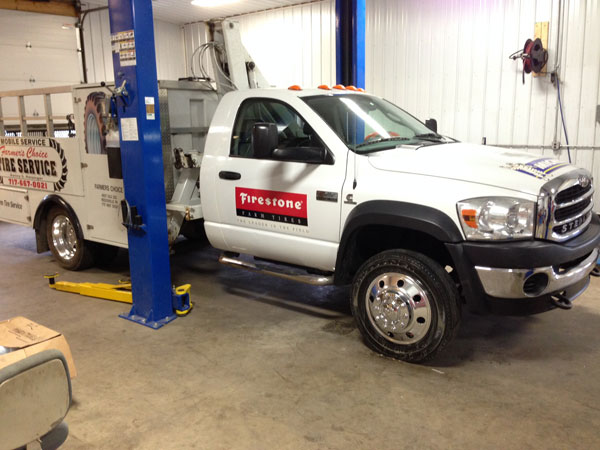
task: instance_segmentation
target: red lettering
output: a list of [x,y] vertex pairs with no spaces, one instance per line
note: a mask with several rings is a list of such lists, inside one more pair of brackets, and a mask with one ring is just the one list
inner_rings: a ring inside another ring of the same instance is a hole
[[246,210],[256,212],[280,215],[307,219],[307,196],[302,194],[274,191],[236,187],[235,191],[236,199],[236,209]]
[[29,147],[26,154],[27,158],[33,158],[31,157],[40,158],[48,158],[48,153],[43,151],[39,151],[34,148],[36,147]]

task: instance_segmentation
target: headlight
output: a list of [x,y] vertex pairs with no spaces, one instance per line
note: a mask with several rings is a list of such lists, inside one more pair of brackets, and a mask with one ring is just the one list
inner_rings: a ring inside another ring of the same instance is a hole
[[462,227],[467,239],[474,240],[502,240],[531,238],[534,234],[535,214],[535,202],[507,197],[484,197],[465,200],[457,203],[458,214]]

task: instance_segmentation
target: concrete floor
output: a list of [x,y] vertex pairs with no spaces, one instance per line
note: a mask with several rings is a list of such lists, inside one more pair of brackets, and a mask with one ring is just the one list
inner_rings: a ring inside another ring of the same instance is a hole
[[[20,314],[65,334],[70,344],[79,374],[73,381],[74,403],[67,417],[70,433],[65,449],[111,448],[134,449],[280,449],[522,448],[600,449],[600,280],[596,279],[571,312],[555,311],[532,317],[511,318],[464,316],[460,336],[438,359],[426,366],[412,365],[380,357],[364,346],[350,316],[345,289],[311,287],[221,267],[216,261],[217,252],[185,241],[178,242],[172,261],[174,283],[191,283],[195,308],[191,314],[155,331],[117,317],[128,308],[122,304],[51,291],[41,275],[59,270],[49,253],[36,255],[33,231],[0,222],[0,251],[4,267],[0,283],[0,320]],[[64,281],[114,282],[127,273],[127,255],[123,251],[111,269],[92,269],[82,273],[62,272]]]

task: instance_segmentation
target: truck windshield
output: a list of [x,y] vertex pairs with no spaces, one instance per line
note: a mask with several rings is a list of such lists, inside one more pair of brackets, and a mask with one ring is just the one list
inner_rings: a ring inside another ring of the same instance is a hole
[[345,143],[349,148],[358,153],[369,153],[394,148],[402,144],[419,145],[431,145],[449,142],[446,138],[432,131],[414,117],[391,103],[382,99],[364,94],[359,95],[348,94],[344,95],[324,95],[301,97],[335,132]]

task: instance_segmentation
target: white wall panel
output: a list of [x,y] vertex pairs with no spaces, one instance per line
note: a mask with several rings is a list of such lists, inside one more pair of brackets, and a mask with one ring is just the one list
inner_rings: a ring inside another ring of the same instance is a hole
[[[297,6],[280,8],[262,12],[244,15],[232,18],[240,23],[242,42],[270,84],[279,87],[286,87],[292,84],[297,84],[308,87],[315,87],[322,83],[331,84],[335,82],[335,9],[333,0],[327,0]],[[184,31],[188,70],[188,75],[191,75],[189,59],[196,47],[205,41],[205,28],[202,22],[184,25]]]
[[[76,20],[72,18],[6,10],[0,10],[0,54],[2,58],[0,65],[0,91],[35,88],[76,84],[80,82],[80,71],[75,32],[73,28],[62,29],[62,24],[71,24]],[[26,98],[26,111],[28,115],[45,114],[42,97]],[[53,99],[53,114],[58,115],[66,114],[71,111],[70,102],[61,97]],[[18,116],[16,99],[2,99],[3,116]]]
[[[89,13],[84,23],[84,40],[88,78],[88,83],[114,80],[110,38],[110,24],[107,10]],[[158,79],[175,79],[185,76],[186,68],[184,48],[183,31],[182,26],[160,21],[154,20],[155,45],[157,64]]]

